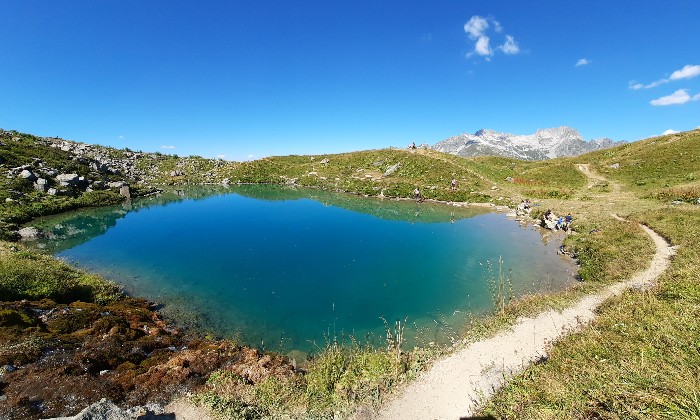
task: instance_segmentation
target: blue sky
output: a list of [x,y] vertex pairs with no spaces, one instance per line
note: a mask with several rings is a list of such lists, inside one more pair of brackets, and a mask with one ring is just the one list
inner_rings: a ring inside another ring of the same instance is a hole
[[435,142],[451,136],[484,128],[519,134],[532,134],[539,128],[567,125],[578,129],[585,139],[604,137],[633,141],[670,131],[684,131],[700,127],[700,3],[696,0],[642,1],[613,0],[570,1],[402,0],[304,1],[50,0],[0,0],[2,23],[0,27],[0,128],[138,150],[243,160],[273,155],[331,153]]

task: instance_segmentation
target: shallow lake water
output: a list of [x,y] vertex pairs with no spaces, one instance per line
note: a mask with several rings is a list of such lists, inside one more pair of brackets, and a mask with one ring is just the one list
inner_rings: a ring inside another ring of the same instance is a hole
[[163,311],[177,321],[221,337],[236,338],[244,343],[284,352],[292,350],[310,351],[335,339],[382,345],[386,331],[384,320],[392,327],[397,319],[408,320],[406,331],[407,345],[449,340],[456,337],[470,314],[482,314],[493,309],[492,279],[511,277],[514,295],[562,289],[574,282],[572,262],[557,256],[558,240],[545,241],[539,229],[521,225],[499,213],[487,213],[483,210],[414,202],[369,199],[340,194],[266,186],[243,186],[214,190],[173,191],[159,197],[139,200],[129,205],[82,211],[40,220],[37,224],[51,237],[35,244],[83,269],[101,274],[124,286],[128,292],[165,304]]

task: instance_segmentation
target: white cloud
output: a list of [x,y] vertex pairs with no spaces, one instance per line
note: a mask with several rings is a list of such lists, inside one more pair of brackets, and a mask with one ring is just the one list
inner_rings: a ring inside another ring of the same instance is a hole
[[581,58],[576,62],[575,67],[585,66],[586,65],[590,64],[590,60],[589,60],[585,58]]
[[248,160],[253,160],[255,156],[253,154],[249,154],[248,156]]
[[124,139],[124,136],[123,135],[119,135],[118,138],[120,139]]
[[475,45],[475,50],[476,54],[483,56],[489,56],[494,55],[490,47],[489,42],[490,42],[489,37],[485,36],[480,36]]
[[629,84],[630,89],[636,90],[643,89],[648,89],[656,87],[670,82],[676,80],[689,79],[700,75],[700,65],[685,65],[682,69],[674,71],[669,78],[661,79],[645,85],[641,83],[631,82]]
[[464,25],[464,31],[468,33],[472,39],[476,39],[481,37],[489,26],[488,20],[480,16],[476,15],[471,17],[469,21]]
[[219,154],[215,156],[215,160],[216,159],[222,160],[225,159],[226,155],[224,154]]
[[175,149],[176,147],[177,146],[169,145],[162,145],[161,148],[166,149]]
[[687,79],[695,77],[700,75],[700,65],[685,65],[682,69],[674,71],[670,76],[670,80],[674,80]]
[[[491,36],[502,38],[499,34],[503,31],[503,27],[498,21],[491,17],[487,18],[477,15],[473,15],[464,25],[464,31],[474,43],[474,49],[466,55],[469,57],[477,55],[484,57],[488,60],[493,56],[495,52],[491,45]],[[494,41],[495,45],[502,43],[497,49],[508,55],[512,55],[520,53],[520,48],[513,35],[505,35],[504,40],[499,39]]]
[[513,37],[509,35],[506,35],[506,39],[505,43],[501,46],[499,48],[506,54],[518,54],[520,51],[519,47]]
[[670,95],[666,96],[650,101],[651,105],[658,106],[678,105],[688,103],[686,102],[700,100],[700,94],[697,94],[691,97],[687,89],[679,89]]
[[663,135],[667,135],[679,133],[680,132],[672,129],[668,129],[661,134]]

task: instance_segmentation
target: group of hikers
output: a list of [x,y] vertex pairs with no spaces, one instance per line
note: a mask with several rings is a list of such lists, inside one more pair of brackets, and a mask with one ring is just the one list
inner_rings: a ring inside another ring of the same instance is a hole
[[543,215],[542,223],[541,223],[543,227],[546,227],[552,230],[561,230],[565,232],[568,231],[573,220],[571,213],[569,213],[565,216],[561,216],[557,217],[549,208]]
[[[556,216],[551,209],[547,209],[540,222],[540,226],[553,230],[560,230],[565,232],[569,231],[573,218],[572,214],[570,212],[565,216]],[[529,199],[525,199],[518,205],[517,210],[519,214],[530,213],[532,205]],[[417,186],[413,191],[414,199],[417,201],[423,201],[420,190]],[[454,175],[451,182],[451,190],[456,192],[457,181]]]

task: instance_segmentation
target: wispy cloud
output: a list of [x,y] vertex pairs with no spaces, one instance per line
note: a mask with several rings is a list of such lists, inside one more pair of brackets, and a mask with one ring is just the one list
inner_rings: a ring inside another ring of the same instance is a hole
[[498,49],[508,55],[514,55],[520,53],[520,47],[513,36],[506,34],[501,44],[496,47],[491,47],[491,37],[488,33],[492,29],[491,33],[499,34],[504,31],[502,25],[496,19],[473,15],[464,25],[464,31],[474,43],[474,49],[467,54],[467,58],[476,55],[483,57],[489,61]]
[[215,160],[216,159],[222,160],[225,159],[226,155],[224,154],[219,154],[215,156]]
[[506,40],[504,44],[499,47],[505,54],[514,55],[512,54],[517,54],[521,51],[517,43],[512,36],[508,35],[506,35]]
[[166,149],[175,149],[176,147],[177,146],[169,145],[162,145],[161,148]]
[[661,134],[663,135],[667,135],[679,133],[679,131],[671,129],[668,129]]
[[648,89],[654,88],[667,83],[671,80],[668,79],[662,79],[657,81],[644,85],[646,84],[639,83],[635,81],[631,81],[629,84],[629,88],[633,90]]
[[581,58],[576,62],[575,67],[585,66],[586,65],[590,64],[590,60],[589,60],[585,58]]
[[671,75],[669,79],[672,80],[689,79],[700,75],[700,65],[685,65],[682,69],[674,71]]
[[700,93],[693,96],[689,94],[687,89],[679,89],[670,95],[666,96],[650,101],[650,104],[654,106],[658,106],[679,105],[687,103],[687,102],[700,100]]
[[648,89],[654,88],[672,81],[678,80],[689,79],[700,75],[700,65],[686,65],[681,69],[673,72],[670,77],[657,80],[648,84],[639,83],[635,81],[631,81],[629,84],[629,88],[633,90]]

